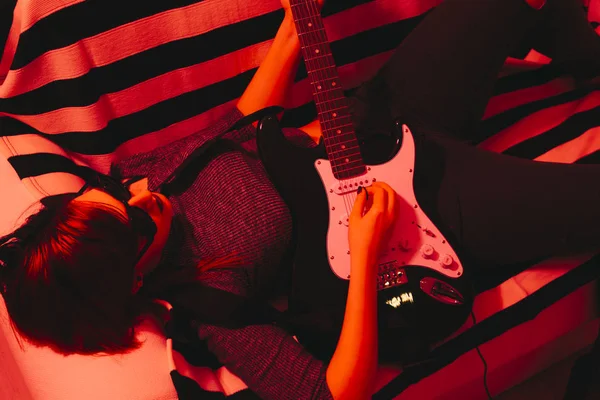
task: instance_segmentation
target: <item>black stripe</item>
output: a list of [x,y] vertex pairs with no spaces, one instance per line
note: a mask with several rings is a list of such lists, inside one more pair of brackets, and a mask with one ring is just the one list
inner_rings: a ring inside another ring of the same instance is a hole
[[577,164],[600,164],[600,150],[596,150],[596,151],[583,157],[576,161]]
[[[20,43],[12,65],[13,69],[21,68],[46,52],[71,45],[82,39],[93,36],[131,22],[173,9],[185,7],[203,1],[201,0],[184,0],[125,2],[118,0],[90,0],[71,6],[52,14],[38,22],[20,36]],[[327,3],[323,10],[323,15],[327,16],[373,0],[351,0],[349,1],[332,1]],[[242,36],[235,36],[236,40]]]
[[533,137],[515,145],[503,152],[505,154],[530,159],[537,157],[560,145],[576,138],[584,133],[591,128],[596,127],[600,124],[600,106],[590,110],[578,113],[570,117],[564,122],[540,135]]
[[37,153],[35,154],[13,156],[7,159],[17,173],[20,179],[24,179],[30,177],[39,176],[47,173],[58,172],[63,172],[72,174],[78,176],[83,179],[87,176],[86,172],[89,171],[89,167],[78,166],[71,160],[63,156],[49,153]]
[[[217,83],[205,88],[187,93],[145,109],[137,113],[110,121],[105,129],[95,132],[71,132],[54,135],[42,135],[65,149],[84,154],[107,154],[113,152],[118,146],[126,141],[150,132],[161,129],[199,114],[219,105],[234,97],[229,95],[233,93],[239,96],[248,84],[256,70],[254,69],[231,79]],[[26,124],[8,117],[4,117],[0,119],[1,133],[6,136],[28,133],[41,133]]]
[[2,0],[0,3],[0,58],[4,49],[13,20],[14,10],[17,0]]
[[226,26],[201,35],[168,43],[121,60],[106,66],[95,68],[85,75],[79,78],[52,82],[36,90],[7,99],[0,99],[0,110],[11,114],[34,115],[66,107],[78,107],[87,106],[96,102],[102,94],[117,92],[149,79],[171,71],[204,62],[254,44],[273,38],[282,19],[282,12],[278,11],[249,20]]
[[411,385],[430,375],[448,365],[461,355],[490,340],[508,330],[522,323],[531,320],[543,310],[587,283],[597,279],[600,275],[600,256],[595,256],[593,259],[577,267],[539,289],[514,305],[504,309],[482,321],[470,329],[431,352],[432,360],[427,363],[414,367],[406,369],[373,396],[373,400],[382,400],[391,399],[397,396]]
[[57,49],[71,45],[82,39],[96,35],[124,24],[172,9],[182,7],[202,1],[192,0],[148,1],[136,2],[113,0],[88,0],[68,7],[52,14],[39,21],[29,29],[20,35],[19,44],[11,69],[20,69],[41,55],[51,50]]
[[542,85],[551,81],[565,74],[564,70],[553,64],[549,64],[533,70],[521,72],[503,77],[497,80],[494,89],[494,95],[497,95],[514,91],[525,88]]
[[[34,115],[66,107],[82,107],[95,103],[102,94],[118,92],[134,85],[170,71],[208,61],[254,44],[271,39],[275,34],[283,17],[280,10],[253,19],[226,26],[198,36],[165,44],[105,66],[93,69],[87,74],[79,78],[52,82],[38,89],[7,99],[0,99],[0,110],[8,113],[20,115]],[[334,42],[331,46],[338,65],[342,65],[395,48],[425,16],[419,16],[380,27]],[[306,72],[303,63],[297,78],[306,77]],[[223,97],[225,102],[236,97]]]
[[[246,87],[256,70],[252,70],[232,78],[160,103],[134,114],[112,120],[105,129],[94,132],[70,132],[57,135],[44,135],[65,149],[84,154],[105,154],[114,151],[118,146],[126,141],[150,132],[164,128],[172,124],[192,117],[240,96]],[[368,55],[394,48],[395,44],[380,40],[371,46],[362,38],[376,34],[372,32],[365,32],[361,34],[333,43],[333,47],[340,46],[341,52],[351,54],[339,56],[343,62],[352,62],[359,58],[363,52]],[[385,38],[391,35],[397,41],[402,40],[402,34],[406,33],[423,18],[417,17],[381,27],[376,29],[377,37]],[[41,133],[26,124],[8,117],[0,118],[1,135],[8,136],[30,133]],[[348,51],[353,47],[360,51],[353,54]]]
[[520,120],[527,116],[544,109],[551,107],[556,106],[580,99],[594,91],[600,90],[600,84],[586,86],[553,96],[534,101],[515,107],[486,119],[481,122],[479,130],[480,134],[476,141],[481,142],[488,138],[513,125]]

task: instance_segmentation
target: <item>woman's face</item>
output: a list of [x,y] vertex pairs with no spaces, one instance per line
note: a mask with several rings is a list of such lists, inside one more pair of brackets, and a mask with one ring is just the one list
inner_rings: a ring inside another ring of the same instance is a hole
[[[128,203],[145,211],[151,218],[156,226],[157,230],[152,243],[135,267],[136,273],[140,273],[145,274],[155,268],[160,260],[161,256],[169,235],[173,213],[170,201],[162,194],[148,191],[148,179],[142,179],[132,184],[129,188],[132,196]],[[121,202],[105,192],[98,189],[90,189],[75,199],[75,201],[95,202],[110,206],[116,209],[127,217],[125,206]]]

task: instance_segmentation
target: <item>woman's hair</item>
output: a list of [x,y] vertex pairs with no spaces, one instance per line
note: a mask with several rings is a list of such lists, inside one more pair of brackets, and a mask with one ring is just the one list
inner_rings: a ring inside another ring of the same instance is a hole
[[143,298],[132,293],[134,279],[134,266],[139,247],[138,238],[131,228],[126,217],[110,206],[80,201],[53,201],[26,220],[25,224],[11,234],[0,238],[0,286],[13,327],[24,337],[35,344],[49,346],[62,353],[76,353],[119,352],[138,347],[133,328],[144,306]]
[[72,201],[58,197],[49,202],[38,212],[30,216],[22,226],[9,235],[0,238],[0,291],[3,295],[13,328],[29,341],[37,345],[44,345],[64,354],[78,353],[82,354],[123,352],[137,348],[140,344],[135,337],[134,327],[141,316],[150,313],[165,319],[165,309],[153,301],[166,292],[176,290],[177,286],[203,280],[203,272],[212,269],[242,266],[239,258],[234,255],[181,266],[165,265],[145,277],[142,289],[133,294],[134,269],[142,239],[133,230],[126,217],[113,207],[94,202]]

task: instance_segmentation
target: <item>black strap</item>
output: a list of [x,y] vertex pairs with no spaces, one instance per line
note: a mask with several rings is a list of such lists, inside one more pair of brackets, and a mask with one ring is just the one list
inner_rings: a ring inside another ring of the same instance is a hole
[[184,169],[193,161],[204,156],[207,150],[228,133],[245,127],[267,116],[276,114],[285,110],[279,106],[270,106],[257,111],[241,118],[236,122],[227,130],[217,135],[203,144],[203,145],[195,149],[165,180],[160,186],[159,191],[164,194],[169,193],[170,187],[173,183],[181,174]]
[[267,116],[275,115],[284,111],[284,108],[280,106],[269,106],[243,117],[240,119],[226,131],[221,135],[240,129],[244,127],[262,119]]

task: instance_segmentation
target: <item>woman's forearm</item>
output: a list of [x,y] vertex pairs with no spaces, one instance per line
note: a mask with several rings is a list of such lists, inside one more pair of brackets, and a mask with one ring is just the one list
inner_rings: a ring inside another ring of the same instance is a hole
[[300,46],[291,14],[286,12],[284,19],[265,58],[245,91],[238,102],[237,107],[245,116],[265,107],[275,105],[282,105],[294,80],[300,56]]
[[375,270],[377,266],[376,260],[367,260],[362,257],[352,258],[351,277],[342,331],[335,352],[326,372],[326,380],[334,399],[351,399],[362,400],[370,398],[372,394],[376,374],[378,357],[377,322],[377,299],[376,276]]

